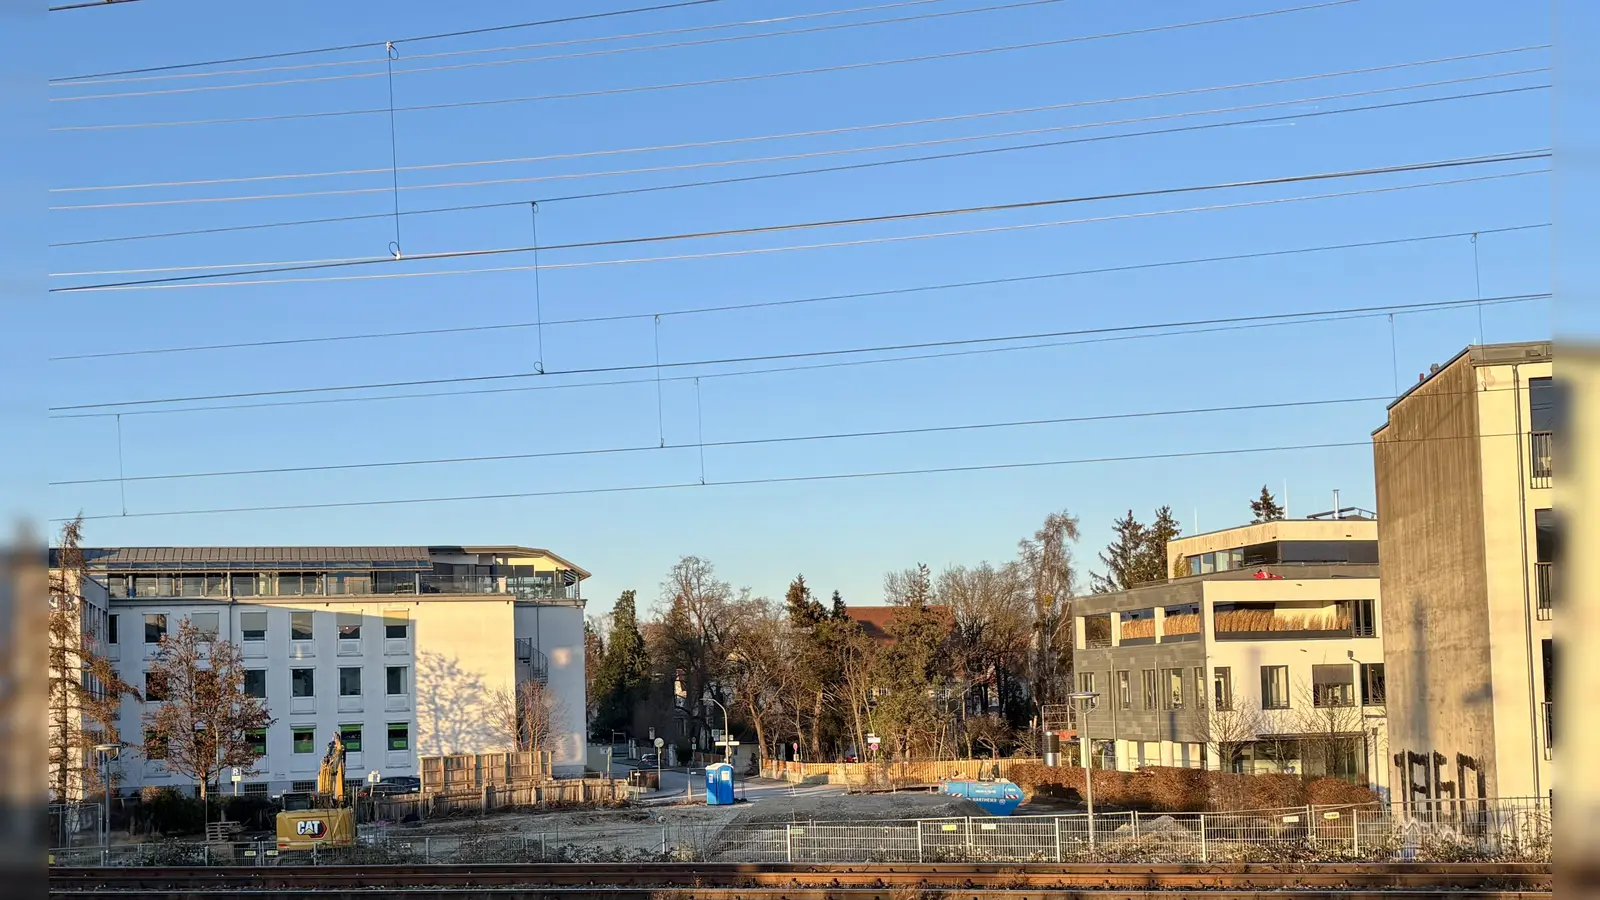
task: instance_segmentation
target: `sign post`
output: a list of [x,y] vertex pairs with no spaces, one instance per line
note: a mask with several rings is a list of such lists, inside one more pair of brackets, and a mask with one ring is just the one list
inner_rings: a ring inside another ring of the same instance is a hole
[[[657,737],[653,742],[657,751],[656,755],[657,761],[657,790],[660,791],[664,787],[661,782],[661,756],[665,743],[664,739]],[[653,727],[651,730],[653,735],[654,730]]]

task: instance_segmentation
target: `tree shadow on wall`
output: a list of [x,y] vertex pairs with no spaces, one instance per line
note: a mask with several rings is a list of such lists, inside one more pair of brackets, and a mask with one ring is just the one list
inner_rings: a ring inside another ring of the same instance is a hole
[[482,753],[508,749],[504,737],[496,727],[490,689],[484,683],[481,674],[463,667],[458,657],[447,657],[437,652],[422,651],[417,654],[416,693],[418,732],[417,744],[420,755],[429,756]]

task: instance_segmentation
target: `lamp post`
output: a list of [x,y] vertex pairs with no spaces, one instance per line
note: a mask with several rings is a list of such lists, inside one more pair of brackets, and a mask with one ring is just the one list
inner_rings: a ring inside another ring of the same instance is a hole
[[1092,704],[1099,696],[1098,692],[1080,691],[1068,694],[1068,699],[1078,702],[1081,715],[1079,724],[1080,754],[1085,772],[1085,793],[1088,821],[1088,842],[1091,853],[1095,844],[1093,794],[1092,781],[1092,762],[1090,752],[1090,742],[1085,725],[1088,712]]
[[372,814],[372,821],[377,823],[378,817],[378,801],[376,788],[382,779],[379,771],[374,769],[370,771],[366,779],[369,785],[368,794],[371,800]]
[[724,718],[723,742],[724,748],[724,761],[731,763],[732,739],[728,712],[725,706],[716,700],[708,689],[703,696],[704,701],[715,705],[722,711]]
[[111,775],[109,763],[121,747],[118,743],[103,743],[95,745],[94,749],[98,755],[105,786],[102,820],[102,851],[109,850],[110,811],[111,795]]

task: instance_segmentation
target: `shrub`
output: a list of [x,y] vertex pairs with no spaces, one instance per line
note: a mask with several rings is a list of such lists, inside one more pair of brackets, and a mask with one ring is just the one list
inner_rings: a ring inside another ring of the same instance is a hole
[[[1373,802],[1378,798],[1367,788],[1327,777],[1306,782],[1297,776],[1282,774],[1247,775],[1178,767],[1145,767],[1136,772],[1097,770],[1093,772],[1095,800],[1106,807],[1156,812],[1194,812],[1239,809],[1272,809],[1312,805],[1356,804]],[[1084,769],[1077,767],[1049,767],[1038,763],[1012,766],[1009,777],[1029,794],[1078,799],[1084,794]]]

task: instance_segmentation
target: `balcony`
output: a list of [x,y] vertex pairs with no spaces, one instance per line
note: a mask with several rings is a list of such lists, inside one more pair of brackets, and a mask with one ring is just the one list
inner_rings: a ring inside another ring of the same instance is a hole
[[1547,489],[1553,487],[1553,432],[1537,431],[1529,433],[1530,465],[1529,473],[1531,489]]
[[421,594],[496,595],[510,594],[520,600],[554,599],[579,599],[578,586],[557,584],[554,579],[535,579],[494,575],[423,575],[418,577],[418,589]]
[[1218,604],[1213,618],[1215,641],[1301,640],[1348,638],[1356,636],[1350,613],[1342,607],[1330,613],[1318,608],[1300,610],[1290,605],[1278,606],[1269,604],[1226,606]]
[[1540,704],[1543,735],[1544,754],[1547,759],[1552,758],[1553,752],[1553,702],[1545,701]]
[[1553,616],[1552,562],[1539,562],[1535,564],[1536,578],[1536,618],[1541,621],[1550,621]]
[[548,674],[548,659],[534,644],[532,638],[516,638],[515,643],[515,656],[518,668],[518,681],[529,680],[542,684],[547,684]]

